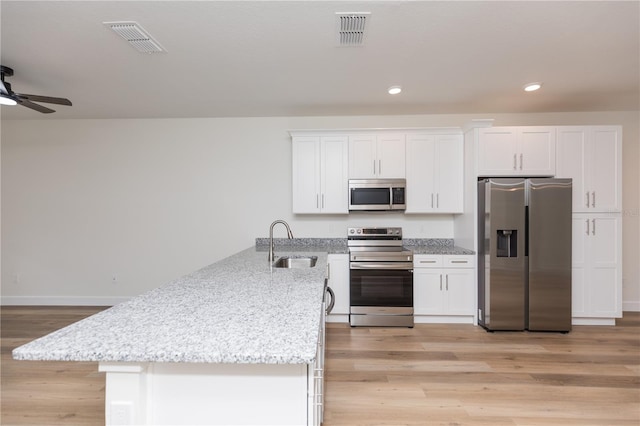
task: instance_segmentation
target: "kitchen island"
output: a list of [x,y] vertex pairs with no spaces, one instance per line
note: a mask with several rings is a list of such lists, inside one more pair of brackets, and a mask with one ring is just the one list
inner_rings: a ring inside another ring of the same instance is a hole
[[106,390],[105,405],[107,425],[146,424],[160,425],[195,424],[252,424],[305,425],[320,424],[322,413],[322,374],[324,330],[324,282],[326,274],[327,247],[307,246],[290,251],[276,251],[277,256],[303,254],[319,257],[315,267],[303,269],[274,268],[267,261],[267,253],[262,249],[251,248],[180,278],[170,283],[15,349],[12,356],[19,360],[74,361],[98,361],[100,371],[106,372]]

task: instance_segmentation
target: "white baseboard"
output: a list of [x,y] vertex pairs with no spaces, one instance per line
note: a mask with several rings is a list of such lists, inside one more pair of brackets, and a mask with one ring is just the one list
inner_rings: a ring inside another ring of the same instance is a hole
[[615,326],[615,318],[592,318],[572,317],[572,325],[587,325],[608,326]]
[[130,297],[99,297],[101,296],[91,297],[61,296],[1,296],[0,303],[3,306],[112,306],[121,303],[130,299]]
[[640,301],[628,301],[624,302],[623,300],[623,312],[640,312]]

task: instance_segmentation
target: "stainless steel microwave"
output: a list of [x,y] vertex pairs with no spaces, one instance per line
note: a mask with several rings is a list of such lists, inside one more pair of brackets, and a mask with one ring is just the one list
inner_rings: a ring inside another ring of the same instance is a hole
[[349,179],[349,211],[384,211],[405,210],[406,206],[406,179]]

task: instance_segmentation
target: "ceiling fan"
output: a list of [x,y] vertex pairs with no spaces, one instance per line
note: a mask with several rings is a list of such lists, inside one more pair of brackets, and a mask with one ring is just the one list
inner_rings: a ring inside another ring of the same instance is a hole
[[14,70],[8,67],[0,65],[0,104],[5,105],[14,105],[18,104],[43,113],[52,113],[56,111],[38,104],[34,102],[40,102],[70,106],[73,104],[68,100],[69,99],[37,95],[23,94],[13,92],[11,88],[11,84],[5,81],[5,77],[13,76]]

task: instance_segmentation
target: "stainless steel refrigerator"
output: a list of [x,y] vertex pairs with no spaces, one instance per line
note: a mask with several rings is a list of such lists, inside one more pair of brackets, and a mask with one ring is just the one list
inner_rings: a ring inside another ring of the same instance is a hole
[[567,333],[571,328],[572,184],[571,179],[540,178],[487,178],[478,181],[478,323],[489,331],[506,330],[558,331]]

